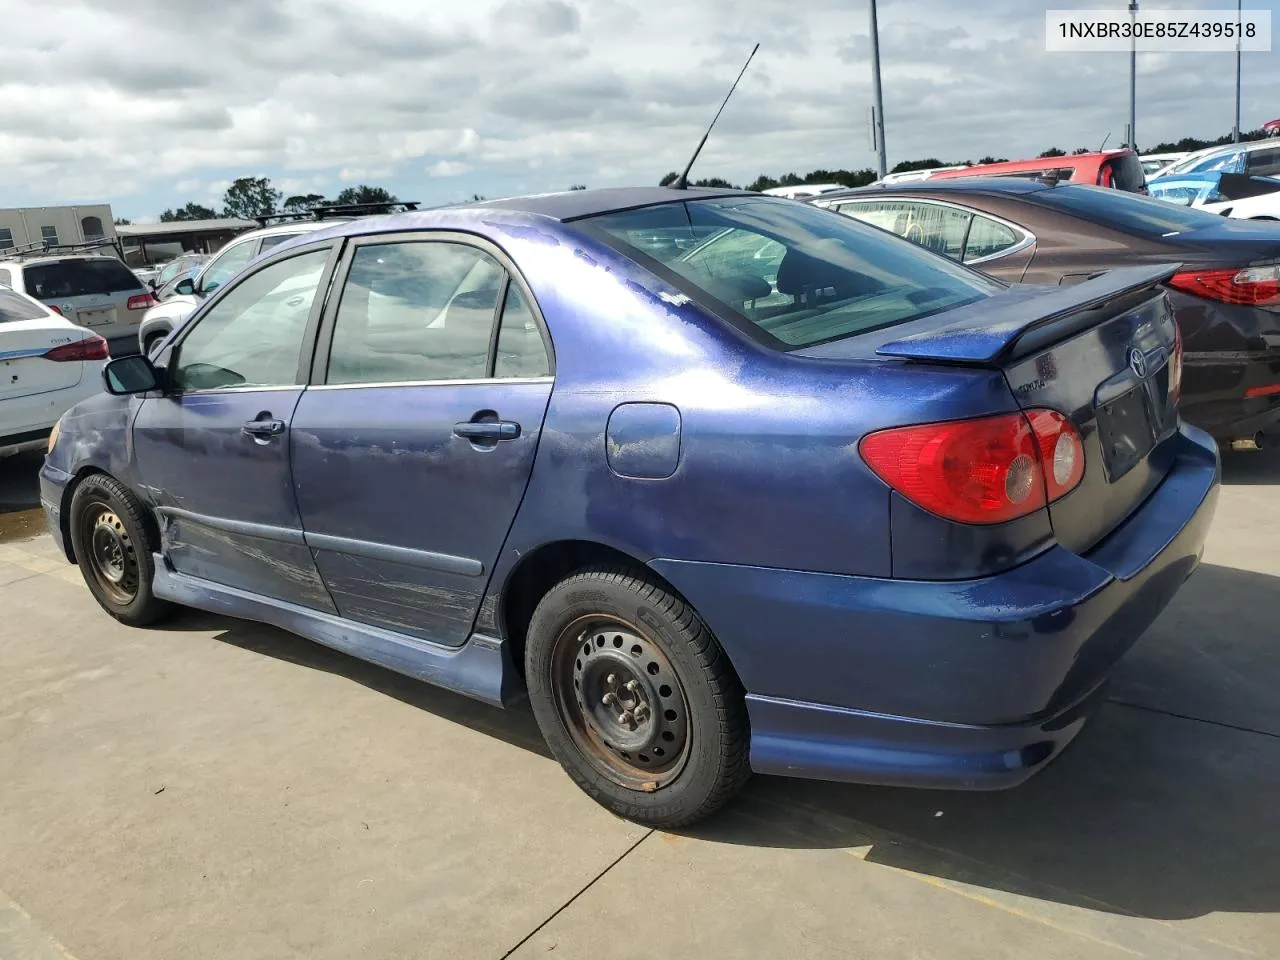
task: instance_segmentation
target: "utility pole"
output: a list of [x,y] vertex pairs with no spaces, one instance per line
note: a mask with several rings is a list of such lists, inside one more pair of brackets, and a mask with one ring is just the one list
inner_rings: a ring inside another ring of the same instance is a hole
[[1232,143],[1240,143],[1241,99],[1241,72],[1242,48],[1239,28],[1242,20],[1242,0],[1237,0],[1237,8],[1238,18],[1237,22],[1236,67],[1235,112],[1235,119],[1232,136]]
[[884,133],[883,103],[879,49],[876,0],[870,0],[870,35],[873,66],[874,106],[873,127],[878,155],[878,174],[880,178],[886,177],[887,171],[886,151]]
[[[1129,147],[1137,152],[1136,141],[1136,28],[1131,34],[1130,82],[1129,87]],[[1131,17],[1131,23],[1136,27],[1136,22],[1139,5],[1138,0],[1130,0],[1128,7]]]

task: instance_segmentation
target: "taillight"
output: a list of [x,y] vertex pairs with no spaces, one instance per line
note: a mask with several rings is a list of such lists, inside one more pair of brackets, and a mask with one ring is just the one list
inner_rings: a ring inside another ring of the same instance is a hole
[[154,305],[154,298],[149,294],[141,294],[129,297],[127,304],[127,309],[132,310],[136,310],[147,309]]
[[1280,263],[1234,269],[1182,272],[1174,275],[1169,282],[1170,286],[1188,293],[1231,304],[1254,306],[1264,306],[1280,304]]
[[57,306],[50,304],[45,304],[51,311],[60,316],[65,316],[62,310]]
[[859,451],[870,468],[892,488],[922,508],[952,521],[975,524],[1001,523],[1035,512],[1074,489],[1084,474],[1084,452],[1079,433],[1066,417],[1051,410],[1031,410],[1021,413],[893,428],[869,434],[859,443]]
[[1170,355],[1169,366],[1169,384],[1168,391],[1170,402],[1176,403],[1180,400],[1183,362],[1183,342],[1180,329],[1175,320],[1175,341]]
[[82,340],[53,348],[41,355],[46,359],[56,362],[66,362],[100,360],[105,360],[109,358],[109,353],[107,341],[99,336],[94,335]]

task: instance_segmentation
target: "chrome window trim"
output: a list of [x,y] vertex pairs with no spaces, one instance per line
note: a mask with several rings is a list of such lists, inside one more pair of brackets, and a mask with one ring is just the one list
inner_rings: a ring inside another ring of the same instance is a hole
[[554,376],[539,377],[491,378],[487,377],[439,380],[389,381],[328,384],[314,384],[308,387],[308,391],[321,391],[383,388],[449,386],[459,386],[479,384],[502,385],[545,384],[554,383]]

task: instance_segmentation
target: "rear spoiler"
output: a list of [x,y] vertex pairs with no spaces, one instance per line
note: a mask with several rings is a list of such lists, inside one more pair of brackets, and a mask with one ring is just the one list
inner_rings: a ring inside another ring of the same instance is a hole
[[[950,311],[945,326],[898,339],[880,346],[875,352],[880,355],[915,360],[977,364],[993,364],[1007,357],[1022,338],[1033,331],[1044,331],[1062,320],[1085,313],[1118,298],[1154,287],[1169,280],[1180,267],[1180,263],[1118,268],[1071,286],[1052,288],[1015,285],[1002,294]],[[1054,340],[1070,335],[1070,331],[1055,331]]]

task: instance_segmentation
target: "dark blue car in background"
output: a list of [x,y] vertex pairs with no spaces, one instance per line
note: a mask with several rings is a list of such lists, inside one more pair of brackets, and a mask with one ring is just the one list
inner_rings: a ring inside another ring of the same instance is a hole
[[726,802],[750,771],[871,783],[964,788],[1011,787],[1045,765],[1080,730],[1111,669],[1197,566],[1216,500],[1219,464],[1213,441],[1179,420],[1180,354],[1164,282],[1177,265],[1130,267],[1070,287],[1009,287],[874,228],[811,206],[736,191],[647,189],[575,192],[346,222],[272,250],[219,290],[151,357],[120,358],[107,367],[107,391],[64,416],[40,475],[50,527],[104,609],[126,624],[152,624],[176,603],[264,621],[395,670],[501,706],[527,695],[552,752],[585,791],[618,814],[662,827],[688,824]]

